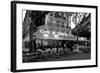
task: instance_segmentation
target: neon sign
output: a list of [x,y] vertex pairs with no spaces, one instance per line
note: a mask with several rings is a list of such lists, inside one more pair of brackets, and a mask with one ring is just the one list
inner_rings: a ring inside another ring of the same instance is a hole
[[41,29],[40,32],[41,33],[46,34],[50,34],[50,33],[55,36],[55,35],[60,36],[65,36],[69,35],[65,32],[59,32],[46,30]]
[[40,33],[50,34],[50,31],[48,30],[40,30]]

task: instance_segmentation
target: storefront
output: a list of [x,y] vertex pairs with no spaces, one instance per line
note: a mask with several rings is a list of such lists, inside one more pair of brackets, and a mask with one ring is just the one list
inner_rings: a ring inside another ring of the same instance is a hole
[[[60,17],[61,18],[54,17],[56,16],[49,14],[51,13],[48,13],[45,18],[45,24],[41,26],[37,27],[38,30],[32,34],[30,34],[34,36],[35,34],[36,40],[35,39],[36,47],[34,48],[39,49],[45,50],[47,48],[51,48],[49,49],[56,48],[71,48],[75,45],[76,45],[77,40],[77,36],[72,35],[70,26],[69,25],[71,21],[71,15],[67,17],[64,17],[67,19],[63,19]],[[83,38],[83,39],[82,41],[82,37],[80,37],[78,38],[79,46],[86,46],[86,42],[89,40],[87,40]],[[26,47],[29,47],[29,44],[26,43],[29,41],[33,41],[29,39],[25,42]],[[32,45],[34,46],[34,42]]]

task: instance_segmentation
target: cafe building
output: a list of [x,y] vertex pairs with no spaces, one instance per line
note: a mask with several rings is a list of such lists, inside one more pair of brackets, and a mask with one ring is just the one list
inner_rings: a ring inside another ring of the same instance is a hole
[[[40,50],[39,49],[43,50],[47,50],[48,49],[52,50],[56,48],[56,52],[57,51],[60,49],[67,50],[67,51],[69,50],[73,51],[73,47],[71,46],[77,46],[75,45],[77,40],[77,36],[76,36],[72,34],[72,30],[70,29],[72,29],[70,25],[72,22],[72,18],[74,13],[67,13],[67,14],[63,12],[50,12],[46,14],[45,13],[44,23],[45,24],[38,27],[37,28],[38,30],[31,34],[33,37],[35,36],[35,47],[34,47],[34,43],[32,44],[33,46],[31,49],[34,51],[34,48],[35,48],[36,51]],[[78,37],[79,42],[80,40],[81,45],[85,44],[84,43],[84,41],[89,41],[84,37]],[[28,47],[30,46],[29,43],[28,44],[28,46],[27,46],[27,42],[29,42],[30,42],[30,37],[29,39],[30,35],[28,33],[27,36],[25,40],[26,41],[25,44],[26,47]],[[32,39],[34,40],[34,38]]]

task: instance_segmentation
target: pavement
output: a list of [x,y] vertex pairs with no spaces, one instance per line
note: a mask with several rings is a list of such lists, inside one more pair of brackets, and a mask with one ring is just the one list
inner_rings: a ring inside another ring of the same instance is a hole
[[79,52],[69,52],[69,53],[61,55],[55,56],[51,55],[53,56],[43,57],[34,61],[32,60],[34,59],[32,59],[28,61],[23,63],[32,62],[41,62],[54,61],[67,61],[71,60],[69,61],[74,60],[82,60],[91,59],[91,53],[87,53]]

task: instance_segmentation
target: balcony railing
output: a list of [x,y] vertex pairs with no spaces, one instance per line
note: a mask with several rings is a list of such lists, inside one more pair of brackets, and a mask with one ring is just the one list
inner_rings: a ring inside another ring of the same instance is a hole
[[49,16],[47,24],[49,26],[53,26],[63,28],[67,28],[68,30],[68,24],[67,20],[62,19],[53,17],[54,16]]

